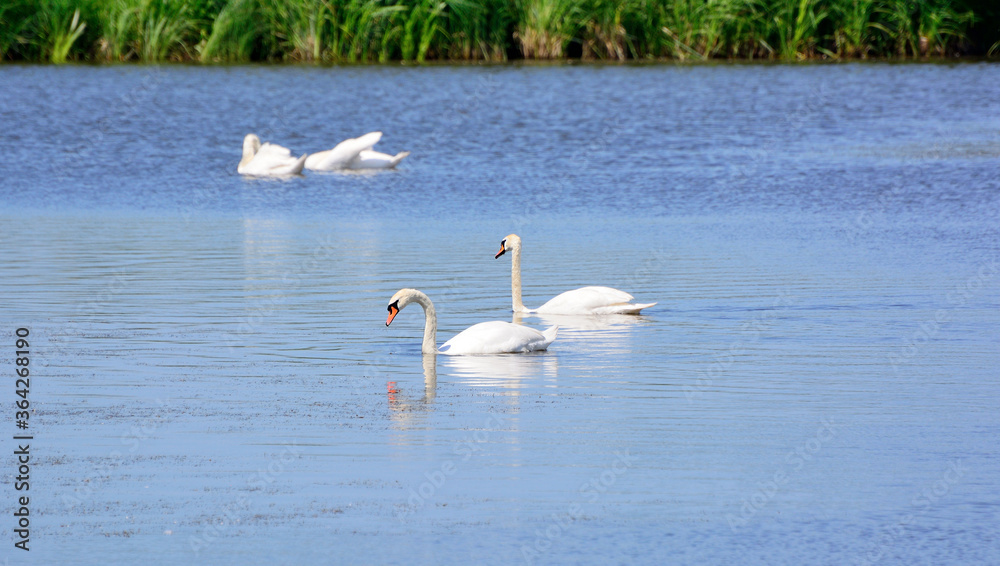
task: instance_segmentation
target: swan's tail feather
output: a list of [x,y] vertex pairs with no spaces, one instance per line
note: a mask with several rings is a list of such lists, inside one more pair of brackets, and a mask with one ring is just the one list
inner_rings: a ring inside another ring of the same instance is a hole
[[305,164],[308,154],[303,154],[295,163],[291,169],[291,174],[301,174]]
[[632,314],[639,315],[641,310],[649,308],[656,305],[658,303],[652,303],[644,304],[622,303],[618,303],[605,306],[595,310],[593,314]]
[[640,314],[641,310],[653,307],[658,303],[654,302],[654,303],[642,304],[629,304],[629,310],[625,311],[624,310],[624,314]]
[[[356,146],[362,150],[371,150],[374,145],[378,143],[383,135],[381,131],[374,131],[376,132],[371,132],[358,137],[354,141],[358,142]],[[351,139],[346,141],[352,141]]]
[[389,167],[391,168],[396,166],[403,158],[407,157],[410,153],[409,151],[404,151],[396,154],[391,160]]
[[543,349],[547,348],[550,344],[556,340],[559,326],[555,325],[541,332],[545,339],[544,347]]

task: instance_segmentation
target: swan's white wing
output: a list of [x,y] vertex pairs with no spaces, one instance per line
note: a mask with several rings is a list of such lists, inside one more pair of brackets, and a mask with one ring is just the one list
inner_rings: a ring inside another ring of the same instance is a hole
[[265,158],[278,160],[282,158],[291,158],[291,153],[289,149],[279,145],[268,143],[264,143],[260,148],[255,156],[256,157],[260,156]]
[[655,304],[632,304],[633,296],[625,292],[613,288],[598,286],[589,286],[565,292],[555,297],[534,311],[543,314],[623,314],[627,313],[636,314],[643,308],[647,308]]
[[305,162],[307,158],[307,155],[303,155],[292,162],[286,165],[286,169],[281,173],[277,173],[280,174],[293,175],[300,174],[304,168]]
[[489,354],[526,352],[546,349],[555,339],[557,328],[553,327],[543,333],[531,328],[504,321],[491,321],[476,324],[463,331],[448,341],[439,348],[439,352],[450,355]]
[[372,132],[359,137],[345,140],[332,149],[315,153],[309,156],[306,161],[306,168],[312,170],[329,171],[348,168],[352,161],[356,159],[360,153],[371,149],[382,137],[382,132]]
[[409,152],[400,152],[394,156],[372,150],[366,150],[359,153],[357,157],[350,162],[349,168],[354,170],[371,169],[387,169],[395,167],[402,159],[409,155]]
[[287,148],[269,143],[263,145],[248,164],[239,168],[241,174],[260,176],[277,176],[297,174],[301,172],[306,160],[306,156],[296,158],[292,156]]

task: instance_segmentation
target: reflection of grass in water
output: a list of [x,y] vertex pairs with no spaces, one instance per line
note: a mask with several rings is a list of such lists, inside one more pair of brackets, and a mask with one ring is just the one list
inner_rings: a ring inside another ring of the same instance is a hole
[[336,62],[448,59],[504,60],[509,56],[542,59],[574,57],[620,60],[657,58],[702,59],[724,57],[793,60],[823,56],[832,58],[882,56],[904,57],[945,56],[973,48],[983,52],[1000,50],[1000,31],[984,24],[976,35],[970,33],[976,23],[995,16],[980,2],[982,16],[948,0],[170,0],[10,0],[0,5],[0,58],[60,62],[65,60],[146,61],[178,60],[225,61],[274,60]]

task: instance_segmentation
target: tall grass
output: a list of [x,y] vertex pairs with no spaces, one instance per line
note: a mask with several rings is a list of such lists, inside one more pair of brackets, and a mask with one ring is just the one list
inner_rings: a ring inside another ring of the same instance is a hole
[[102,34],[98,44],[99,58],[112,61],[124,61],[136,58],[143,61],[156,62],[171,59],[184,59],[188,57],[191,42],[198,27],[195,18],[186,2],[182,0],[111,0],[105,3],[101,24]]
[[773,19],[776,27],[775,34],[778,39],[778,46],[781,58],[787,60],[805,58],[814,55],[817,49],[827,51],[823,48],[818,46],[820,24],[828,17],[828,11],[824,9],[817,0],[785,0],[778,3],[778,8]]
[[81,18],[81,10],[68,0],[49,0],[43,4],[43,9],[36,14],[38,32],[36,43],[43,58],[53,63],[62,63],[66,61],[74,45],[87,29],[87,22]]
[[764,58],[782,60],[882,57],[943,57],[966,53],[1000,55],[1000,9],[983,0],[1,0],[0,5],[0,59],[61,62],[69,60],[136,61],[195,60],[205,62],[266,61],[349,62],[459,60],[547,59],[573,57],[616,60],[661,59]]
[[503,0],[449,0],[446,15],[446,38],[440,54],[445,58],[465,60],[476,59],[498,61],[506,60],[508,50],[512,48],[512,40],[517,20],[513,4]]
[[[919,55],[926,55],[930,52],[940,56],[946,55],[950,44],[967,40],[966,30],[975,20],[975,15],[972,11],[957,12],[948,5],[937,4],[928,6],[919,11],[918,35]],[[916,55],[916,49],[912,52]]]
[[743,0],[675,0],[666,4],[663,9],[661,30],[665,44],[665,52],[658,54],[682,60],[690,58],[707,59],[719,56],[752,56],[757,49],[746,49],[755,42],[755,37],[749,30],[743,31],[740,26],[747,24],[750,29],[760,28],[761,16],[754,11],[755,5]]
[[32,5],[22,0],[13,0],[0,3],[0,60],[20,56],[26,58],[30,56],[26,49],[31,43],[31,26],[35,11]]
[[582,10],[580,0],[516,0],[515,5],[518,18],[518,27],[514,37],[519,43],[523,57],[528,58],[548,59],[563,57],[565,48],[579,27]]
[[579,13],[584,17],[580,18],[582,25],[578,25],[576,35],[580,42],[581,56],[585,58],[624,60],[635,51],[634,43],[625,26],[629,17],[641,13],[640,5],[633,0],[626,0],[619,2],[612,0],[588,0],[579,5]]
[[876,44],[876,36],[879,31],[879,25],[872,18],[876,3],[872,0],[849,0],[840,2],[834,5],[831,21],[835,22],[832,33],[833,50],[838,57],[867,57]]

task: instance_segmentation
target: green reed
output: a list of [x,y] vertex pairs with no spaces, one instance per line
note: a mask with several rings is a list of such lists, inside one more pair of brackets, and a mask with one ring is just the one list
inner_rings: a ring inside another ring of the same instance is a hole
[[[113,61],[124,61],[135,59],[150,62],[157,62],[172,59],[189,59],[193,44],[198,38],[197,32],[199,28],[197,17],[186,1],[178,0],[112,0],[104,3],[100,24],[102,32],[98,45],[97,59]],[[192,48],[197,49],[197,43]]]
[[87,29],[88,21],[90,17],[89,11],[81,13],[81,8],[69,0],[47,0],[39,3],[37,12],[35,14],[33,41],[36,53],[44,60],[54,63],[63,63],[68,59],[74,46]]
[[15,0],[10,2],[0,3],[0,59],[20,57],[28,57],[29,53],[26,49],[30,44],[30,26],[35,13],[34,7],[25,2]]
[[570,57],[617,60],[664,59],[762,58],[786,61],[817,58],[914,57],[942,57],[971,52],[1000,55],[1000,28],[996,11],[981,0],[350,0],[8,0],[0,4],[0,59],[36,61],[139,61],[192,60],[206,62],[270,61],[359,62],[454,60],[556,59]]

